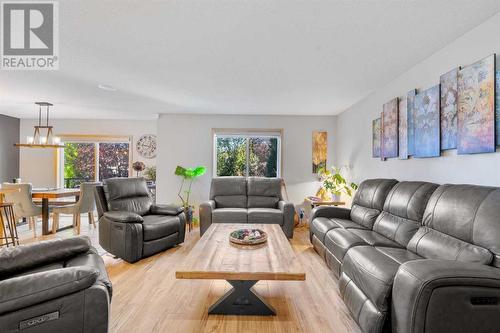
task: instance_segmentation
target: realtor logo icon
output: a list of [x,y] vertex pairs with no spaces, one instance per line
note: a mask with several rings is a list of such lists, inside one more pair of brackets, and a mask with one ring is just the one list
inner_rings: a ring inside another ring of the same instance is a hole
[[1,44],[1,57],[0,68],[4,70],[53,70],[58,69],[58,54],[59,50],[58,45],[58,2],[27,2],[17,1],[15,2],[1,2],[1,9],[2,27],[1,35],[2,39]]

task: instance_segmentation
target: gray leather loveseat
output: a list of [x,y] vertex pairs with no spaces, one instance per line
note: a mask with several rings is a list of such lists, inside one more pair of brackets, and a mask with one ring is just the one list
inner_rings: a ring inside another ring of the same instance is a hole
[[184,242],[186,218],[182,207],[170,205],[160,205],[154,204],[145,180],[141,178],[112,178],[104,180],[103,186],[97,186],[95,190],[96,203],[99,219],[99,243],[105,250],[118,257],[132,263],[176,245]]
[[349,310],[364,332],[379,332],[388,331],[404,333],[431,332],[500,332],[500,188],[466,185],[439,185],[422,182],[401,182],[385,179],[375,179],[363,182],[353,200],[352,209],[329,207],[320,207],[314,210],[310,222],[311,241],[314,247],[339,279],[340,292]]
[[293,238],[294,216],[294,205],[283,200],[281,192],[282,179],[278,178],[250,177],[218,177],[212,179],[210,194],[210,200],[200,205],[200,234],[202,235],[212,223],[244,223],[267,224],[279,224],[288,238]]
[[112,288],[102,259],[91,246],[90,240],[84,236],[65,239],[57,239],[9,248],[0,249],[0,332],[67,332],[104,333],[108,331],[109,310]]

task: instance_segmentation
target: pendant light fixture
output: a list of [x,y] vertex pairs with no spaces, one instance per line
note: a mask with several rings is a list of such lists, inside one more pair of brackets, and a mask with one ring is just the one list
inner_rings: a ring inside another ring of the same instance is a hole
[[[46,102],[35,102],[36,105],[38,105],[38,125],[34,125],[34,132],[33,136],[28,136],[26,142],[27,143],[16,143],[15,146],[17,147],[40,148],[64,148],[64,146],[61,142],[60,138],[54,136],[53,131],[53,126],[49,126],[49,114],[50,108],[53,104]],[[42,124],[43,120],[42,112],[45,107],[45,125]]]

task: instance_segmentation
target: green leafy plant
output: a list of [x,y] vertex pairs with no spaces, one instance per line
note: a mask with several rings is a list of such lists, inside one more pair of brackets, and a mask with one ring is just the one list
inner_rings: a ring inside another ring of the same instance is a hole
[[146,169],[144,171],[144,175],[146,178],[147,179],[151,181],[156,181],[156,166],[149,166],[151,167],[146,167]]
[[323,188],[330,193],[336,196],[339,196],[343,193],[351,197],[353,193],[358,187],[358,185],[352,182],[349,183],[341,173],[341,168],[332,167],[331,170],[323,169],[320,173]]
[[[189,202],[192,186],[194,179],[203,175],[206,173],[206,167],[202,166],[199,166],[195,168],[185,168],[178,165],[175,170],[175,175],[182,177],[182,181],[179,190],[178,195],[182,202],[182,206],[186,209],[190,208]],[[187,183],[187,189],[184,188]]]

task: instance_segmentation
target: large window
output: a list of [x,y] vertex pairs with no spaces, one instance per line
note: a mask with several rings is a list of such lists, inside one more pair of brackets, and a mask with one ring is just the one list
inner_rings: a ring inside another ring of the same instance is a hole
[[255,132],[220,130],[214,130],[214,176],[251,176],[274,177],[280,177],[281,161],[281,131],[274,130],[270,131]]
[[60,186],[67,188],[73,188],[77,187],[83,182],[103,181],[105,179],[115,177],[129,177],[130,155],[130,140],[128,138],[118,138],[91,136],[85,137],[70,136],[72,137],[61,137],[65,143],[65,148],[62,152],[59,164],[60,165],[59,180]]

